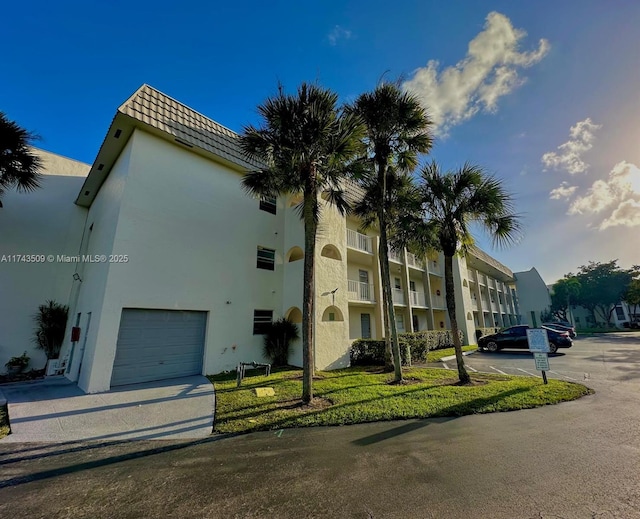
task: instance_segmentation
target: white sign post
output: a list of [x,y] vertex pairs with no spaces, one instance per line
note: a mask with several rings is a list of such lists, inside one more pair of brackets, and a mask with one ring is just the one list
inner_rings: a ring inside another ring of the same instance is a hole
[[536,368],[538,370],[542,372],[542,376],[545,384],[548,384],[546,373],[549,369],[548,354],[550,350],[547,332],[547,329],[527,329],[527,338],[530,352],[533,352]]

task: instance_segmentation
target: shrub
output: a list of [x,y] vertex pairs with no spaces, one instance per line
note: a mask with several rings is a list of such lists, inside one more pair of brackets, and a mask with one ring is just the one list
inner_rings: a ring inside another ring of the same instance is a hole
[[264,355],[271,360],[273,365],[278,366],[283,366],[288,364],[288,357],[290,352],[291,344],[300,337],[297,325],[288,319],[283,317],[271,323],[270,324],[264,336]]
[[23,372],[26,368],[30,362],[30,358],[26,351],[20,356],[15,356],[10,359],[6,364],[5,362],[5,367],[10,370],[14,370],[19,373]]
[[[402,365],[408,365],[407,359],[411,358],[411,362],[423,363],[427,361],[427,351],[453,347],[453,338],[450,330],[430,330],[410,333],[398,334]],[[384,354],[385,344],[384,340],[358,339],[353,344],[350,353],[351,365],[384,365]],[[459,331],[461,342],[464,335]]]
[[48,359],[53,359],[58,358],[64,338],[68,313],[68,307],[57,303],[52,300],[48,300],[45,305],[40,305],[38,309],[38,313],[34,315],[34,319],[36,326],[34,340],[38,347],[44,351]]

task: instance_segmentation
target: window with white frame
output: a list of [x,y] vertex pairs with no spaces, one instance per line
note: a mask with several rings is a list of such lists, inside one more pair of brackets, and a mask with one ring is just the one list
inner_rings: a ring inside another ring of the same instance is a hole
[[275,215],[277,212],[277,199],[274,197],[261,197],[259,205],[260,210],[262,210]]
[[254,310],[253,325],[253,334],[256,335],[261,334],[265,334],[268,330],[273,318],[273,310]]
[[275,269],[275,250],[260,246],[257,246],[257,268],[274,271]]

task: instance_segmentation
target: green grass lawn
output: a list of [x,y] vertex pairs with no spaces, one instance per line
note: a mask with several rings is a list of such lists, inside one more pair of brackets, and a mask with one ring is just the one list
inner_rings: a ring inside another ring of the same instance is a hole
[[9,424],[7,407],[6,406],[0,406],[0,439],[1,439],[8,435],[10,431]]
[[[314,379],[314,393],[316,398],[311,406],[304,406],[300,403],[302,370],[278,370],[269,377],[256,375],[247,377],[240,388],[236,388],[235,372],[209,377],[216,389],[216,413],[215,430],[220,433],[243,432],[294,427],[341,425],[400,419],[454,416],[531,408],[575,399],[593,392],[583,385],[550,379],[546,386],[540,378],[472,373],[473,384],[468,386],[457,385],[457,372],[443,369],[407,369],[404,374],[408,384],[400,385],[389,384],[394,374],[382,373],[379,368],[365,368],[359,367],[318,373]],[[254,390],[258,387],[272,387],[276,394],[272,397],[257,397]]]

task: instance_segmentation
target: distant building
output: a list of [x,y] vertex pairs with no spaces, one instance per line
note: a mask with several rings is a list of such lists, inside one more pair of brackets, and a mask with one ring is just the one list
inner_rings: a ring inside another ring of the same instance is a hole
[[538,327],[543,321],[542,314],[550,309],[551,305],[551,300],[548,288],[544,281],[534,266],[529,271],[517,272],[513,274],[516,282],[519,312],[522,317],[522,323],[527,324],[532,327]]

